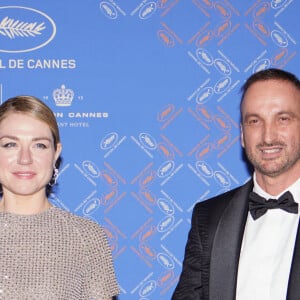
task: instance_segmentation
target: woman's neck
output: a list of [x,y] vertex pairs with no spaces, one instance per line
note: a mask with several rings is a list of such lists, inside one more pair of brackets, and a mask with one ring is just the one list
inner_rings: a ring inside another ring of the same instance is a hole
[[15,197],[13,198],[9,197],[5,197],[5,195],[4,194],[0,202],[0,211],[23,215],[28,215],[37,214],[47,210],[52,206],[48,199],[45,197],[38,200],[37,199],[33,199],[30,197]]

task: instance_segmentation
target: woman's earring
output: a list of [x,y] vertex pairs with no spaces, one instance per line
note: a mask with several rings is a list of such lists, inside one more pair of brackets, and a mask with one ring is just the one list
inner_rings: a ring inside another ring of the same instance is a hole
[[55,167],[54,166],[53,174],[51,179],[49,183],[49,187],[50,185],[51,187],[55,185],[57,181],[58,173],[58,169]]

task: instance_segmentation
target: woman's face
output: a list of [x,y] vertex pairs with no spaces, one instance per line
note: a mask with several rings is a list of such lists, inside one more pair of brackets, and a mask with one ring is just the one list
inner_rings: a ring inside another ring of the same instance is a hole
[[8,194],[19,196],[33,196],[38,194],[45,195],[45,188],[51,179],[55,163],[61,151],[61,145],[57,144],[57,150],[55,151],[53,139],[49,126],[45,123],[23,113],[17,113],[11,112],[0,123],[0,182],[2,185],[3,195]]

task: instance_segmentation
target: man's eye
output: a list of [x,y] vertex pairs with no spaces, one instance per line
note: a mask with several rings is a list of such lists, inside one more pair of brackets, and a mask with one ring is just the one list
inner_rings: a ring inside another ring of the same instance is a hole
[[250,125],[254,125],[258,123],[258,119],[250,119],[246,121],[246,124]]
[[280,116],[280,121],[284,121],[285,122],[289,120],[290,118],[286,116],[282,116],[281,118]]

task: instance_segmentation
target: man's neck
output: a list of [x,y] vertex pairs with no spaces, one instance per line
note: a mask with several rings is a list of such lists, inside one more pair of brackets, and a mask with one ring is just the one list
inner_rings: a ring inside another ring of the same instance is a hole
[[254,174],[256,181],[257,184],[267,193],[274,196],[278,195],[295,183],[300,177],[300,176],[296,177],[292,177],[283,176],[272,177],[260,174],[260,173],[255,172]]

